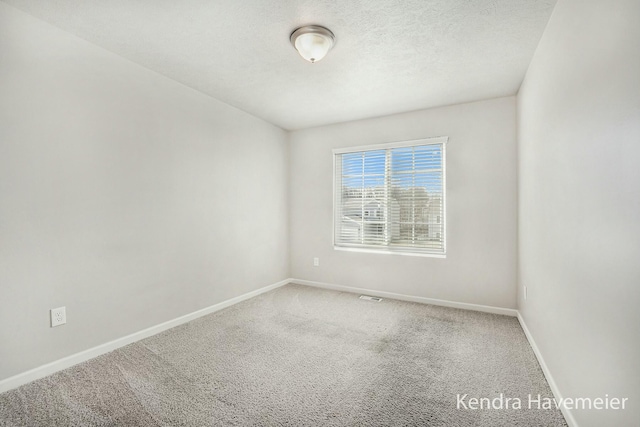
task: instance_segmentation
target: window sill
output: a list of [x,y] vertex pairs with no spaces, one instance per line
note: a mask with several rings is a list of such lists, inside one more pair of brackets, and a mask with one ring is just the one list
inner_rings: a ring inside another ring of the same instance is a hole
[[378,249],[359,247],[353,247],[335,246],[334,244],[334,250],[344,251],[351,252],[357,252],[378,254],[391,255],[397,255],[419,257],[439,258],[443,259],[446,258],[446,254],[440,254],[421,252],[413,252],[396,250]]

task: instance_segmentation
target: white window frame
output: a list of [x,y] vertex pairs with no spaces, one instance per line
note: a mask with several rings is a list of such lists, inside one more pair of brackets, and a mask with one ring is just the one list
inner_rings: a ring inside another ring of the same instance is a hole
[[[448,136],[440,136],[427,138],[412,140],[338,148],[332,150],[333,163],[333,179],[332,239],[334,250],[356,252],[413,256],[440,258],[446,258],[447,225],[446,202],[446,147],[448,140]],[[428,145],[437,145],[442,144],[442,197],[443,201],[442,216],[443,229],[442,244],[443,252],[432,252],[418,248],[410,247],[381,247],[356,245],[352,246],[336,243],[336,218],[337,214],[336,195],[336,172],[336,155],[357,152],[379,150]]]

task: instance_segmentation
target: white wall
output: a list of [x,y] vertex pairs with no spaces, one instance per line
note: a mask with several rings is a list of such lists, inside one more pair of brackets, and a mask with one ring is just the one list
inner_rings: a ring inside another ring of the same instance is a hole
[[[391,292],[415,296],[510,308],[516,308],[516,235],[517,227],[515,97],[497,99],[314,128],[292,132],[290,138],[290,157],[291,271],[294,278]],[[333,196],[332,148],[424,138],[443,135],[449,137],[447,148],[447,259],[336,251],[332,245]],[[313,267],[313,257],[320,257],[320,267]]]
[[[284,131],[172,81],[37,20],[0,2],[0,380],[6,377],[281,280],[288,277],[287,143]],[[68,325],[49,329],[48,309],[60,306],[67,307]]]
[[[632,426],[640,420],[640,36],[640,1],[559,0],[518,96],[519,168],[519,307],[563,397],[629,397],[631,408],[624,411],[573,411],[579,426]],[[522,286],[528,287],[528,299],[523,301]]]

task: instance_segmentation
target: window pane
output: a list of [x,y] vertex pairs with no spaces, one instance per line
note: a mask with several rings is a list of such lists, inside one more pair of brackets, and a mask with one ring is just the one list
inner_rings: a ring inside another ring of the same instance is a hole
[[335,239],[336,245],[347,245],[384,247],[444,253],[444,230],[443,144],[439,143],[347,153],[336,155],[339,175],[336,179],[336,222]]
[[384,176],[385,168],[385,164],[386,152],[383,150],[378,150],[374,151],[368,151],[363,153],[364,167],[364,175],[373,175]]

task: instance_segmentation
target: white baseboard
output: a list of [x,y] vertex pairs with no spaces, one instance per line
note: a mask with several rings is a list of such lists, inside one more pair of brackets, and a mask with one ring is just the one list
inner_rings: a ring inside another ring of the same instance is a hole
[[0,381],[0,393],[10,390],[78,364],[132,343],[159,333],[198,318],[215,312],[274,289],[289,283],[290,279],[281,281],[227,300],[211,306],[154,326],[80,352],[16,375]]
[[[557,401],[561,401],[562,395],[559,390],[548,367],[547,366],[542,355],[521,314],[518,311],[517,317],[520,324],[530,345],[532,348],[547,381],[554,396]],[[569,427],[579,427],[570,409],[567,409],[565,405],[561,405],[560,409]]]
[[[289,283],[294,283],[309,286],[353,293],[358,293],[407,301],[512,316],[517,316],[521,326],[535,354],[555,398],[559,400],[562,396],[536,344],[521,315],[517,310],[497,307],[420,297],[339,285],[299,279],[287,279],[233,298],[211,306],[100,345],[52,362],[0,381],[0,393],[7,391],[104,354],[198,318],[215,312],[274,289]],[[570,427],[579,427],[571,411],[561,406],[562,413]]]
[[413,296],[406,295],[383,291],[372,290],[313,281],[298,279],[290,279],[291,282],[303,285],[341,291],[353,293],[357,293],[399,300],[428,304],[448,307],[510,316],[514,317],[518,314],[517,310],[505,308],[481,305],[444,300]]

